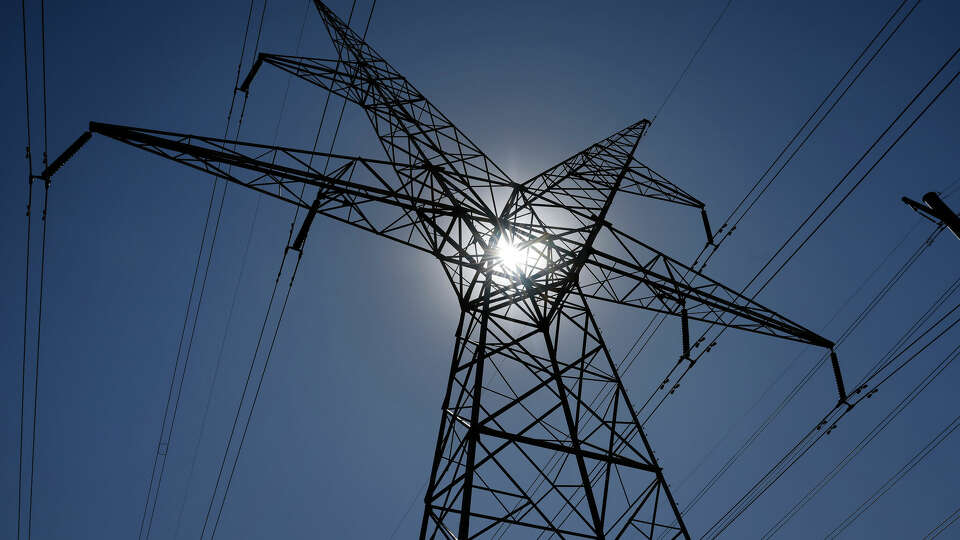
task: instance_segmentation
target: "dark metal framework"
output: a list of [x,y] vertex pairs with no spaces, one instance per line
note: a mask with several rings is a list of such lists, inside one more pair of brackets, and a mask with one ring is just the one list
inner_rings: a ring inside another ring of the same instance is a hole
[[[606,218],[616,194],[625,193],[700,209],[709,243],[711,235],[703,203],[632,157],[650,122],[639,120],[521,184],[512,180],[399,73],[319,0],[315,3],[339,56],[329,60],[262,53],[240,89],[246,91],[263,63],[275,66],[363,108],[388,158],[377,160],[92,122],[90,130],[305,209],[292,249],[301,250],[313,219],[319,214],[426,252],[439,260],[458,298],[461,309],[420,532],[421,538],[475,538],[502,535],[508,526],[510,537],[615,538],[690,537],[591,310],[590,301],[599,300],[680,317],[683,330],[682,356],[689,361],[689,322],[698,321],[830,348],[829,341],[615,228]],[[318,157],[330,162],[322,171],[312,165]]]

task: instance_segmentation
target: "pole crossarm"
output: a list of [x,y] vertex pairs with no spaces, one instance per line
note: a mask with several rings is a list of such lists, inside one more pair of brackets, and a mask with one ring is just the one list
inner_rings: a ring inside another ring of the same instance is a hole
[[587,297],[718,325],[832,349],[834,343],[827,339],[676,260],[607,223],[604,228],[613,236],[611,253],[593,249],[581,277],[581,285]]

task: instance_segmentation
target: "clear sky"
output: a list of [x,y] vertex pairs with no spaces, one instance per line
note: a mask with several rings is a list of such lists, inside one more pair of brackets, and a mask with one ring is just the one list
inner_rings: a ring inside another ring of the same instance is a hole
[[[438,266],[425,255],[332,222],[316,222],[216,536],[224,538],[390,538],[412,538],[419,524],[421,491],[429,473],[458,309]],[[33,538],[120,538],[137,535],[212,179],[97,136],[57,177],[51,189],[44,303]],[[519,182],[640,118],[652,116],[725,2],[404,2],[379,1],[367,40]],[[636,157],[705,202],[717,227],[899,2],[891,1],[734,2],[639,148]],[[46,6],[50,153],[56,156],[93,120],[222,136],[247,15],[247,2],[49,2]],[[258,201],[254,193],[228,191],[152,532],[158,538],[197,538],[293,212],[275,201]],[[960,88],[951,88],[762,295],[758,300],[834,340],[933,228],[899,201],[945,188],[958,178]],[[949,0],[926,0],[917,10],[707,267],[707,273],[737,289],[743,285],[958,45],[959,4]],[[754,410],[749,407],[805,347],[729,331],[646,427],[682,508],[817,360],[817,351],[808,349]],[[16,529],[16,482],[25,236],[24,107],[19,2],[0,7],[5,128],[0,132],[2,324],[0,398],[0,537],[12,538]],[[959,366],[951,366],[782,532],[780,538],[823,537],[958,413]],[[957,331],[947,335],[847,418],[726,531],[729,538],[757,538],[851,448],[960,338]],[[858,380],[959,273],[960,241],[944,233],[838,352],[848,381]],[[846,532],[852,538],[919,538],[960,504],[959,434],[944,443]],[[823,369],[686,518],[694,537],[703,532],[836,401],[832,375]],[[240,138],[309,149],[324,99],[318,89],[267,69],[256,79]],[[684,261],[692,260],[704,242],[697,213],[624,197],[613,209],[619,227]],[[327,57],[335,55],[317,13],[299,0],[269,0],[260,46],[262,51],[294,54],[302,23],[301,55]],[[667,324],[623,379],[635,402],[645,399],[680,352],[679,324]],[[612,307],[597,308],[614,356],[622,356],[650,315]],[[336,151],[379,158],[383,155],[363,114],[348,105]],[[829,326],[833,313],[911,228],[904,245]],[[227,336],[203,438],[197,441],[223,335]],[[733,431],[685,483],[680,483],[733,425]],[[362,28],[371,4],[360,0],[352,26]],[[37,75],[39,40],[31,39],[31,67]],[[345,19],[351,2],[336,0],[329,5]],[[237,279],[241,284],[229,327],[228,315]],[[39,104],[39,80],[31,78],[33,105]],[[252,223],[247,264],[242,257]]]

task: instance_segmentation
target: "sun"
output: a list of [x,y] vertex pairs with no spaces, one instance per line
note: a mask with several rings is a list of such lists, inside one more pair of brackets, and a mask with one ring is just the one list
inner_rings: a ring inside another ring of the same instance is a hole
[[523,250],[513,243],[505,239],[499,242],[495,251],[496,256],[499,260],[499,266],[509,273],[522,273],[526,262],[526,256]]
[[494,281],[502,285],[507,285],[521,278],[532,276],[542,265],[542,246],[537,242],[523,242],[504,233],[494,245],[491,251],[494,261]]

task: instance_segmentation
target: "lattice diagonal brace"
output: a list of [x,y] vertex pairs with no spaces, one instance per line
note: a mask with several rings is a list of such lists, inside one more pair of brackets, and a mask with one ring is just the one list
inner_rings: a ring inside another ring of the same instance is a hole
[[[245,91],[263,64],[273,65],[346,99],[364,109],[388,158],[379,160],[92,122],[90,130],[306,210],[291,248],[301,250],[314,217],[322,215],[431,254],[440,261],[462,306],[421,524],[420,538],[543,537],[582,538],[689,538],[688,531],[616,369],[588,301],[594,299],[677,316],[684,322],[699,321],[830,348],[833,343],[613,227],[607,216],[617,192],[703,209],[702,203],[632,157],[650,122],[639,120],[524,183],[514,182],[410,83],[322,3],[315,2],[339,55],[335,61],[262,54],[242,86]],[[65,153],[72,156],[89,137],[87,133]]]

